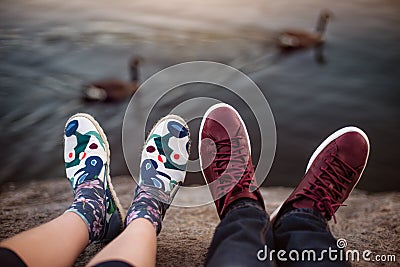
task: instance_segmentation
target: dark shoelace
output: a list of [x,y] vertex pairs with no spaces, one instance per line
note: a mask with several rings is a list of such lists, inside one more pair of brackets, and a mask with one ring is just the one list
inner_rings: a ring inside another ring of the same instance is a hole
[[341,206],[347,206],[339,202],[339,199],[343,197],[343,192],[346,188],[348,184],[352,182],[351,177],[358,172],[336,154],[329,154],[333,158],[332,162],[325,160],[326,167],[321,167],[322,174],[318,176],[314,172],[313,175],[316,178],[315,182],[309,182],[310,186],[310,189],[304,187],[303,192],[299,192],[296,196],[303,196],[312,200],[316,203],[316,208],[321,212],[325,212],[329,219],[333,217],[336,224],[335,208]]
[[[252,182],[252,177],[253,177],[251,169],[247,168],[248,160],[245,153],[241,152],[245,149],[244,145],[240,145],[240,140],[245,137],[237,136],[236,137],[228,138],[221,140],[215,142],[217,151],[215,161],[217,166],[212,169],[218,173],[220,182],[217,186],[216,190],[218,193],[218,197],[221,194],[226,194],[228,189],[232,189],[232,187],[236,185],[236,188],[242,190],[249,187]],[[231,150],[226,152],[220,150],[226,147]],[[239,183],[237,182],[242,181]]]

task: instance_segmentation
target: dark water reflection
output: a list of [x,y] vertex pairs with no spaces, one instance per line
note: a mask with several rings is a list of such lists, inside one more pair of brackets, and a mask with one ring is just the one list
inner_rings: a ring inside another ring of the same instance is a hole
[[[399,190],[398,166],[399,136],[400,131],[399,116],[400,53],[398,47],[400,40],[400,4],[394,1],[375,1],[371,0],[346,2],[318,1],[275,2],[219,1],[208,11],[207,6],[200,4],[193,10],[176,0],[168,4],[157,1],[128,2],[121,6],[110,6],[107,1],[101,1],[95,6],[73,1],[66,3],[47,1],[1,1],[0,7],[0,109],[1,181],[49,178],[63,176],[62,130],[68,117],[77,112],[86,112],[96,116],[108,134],[112,150],[112,175],[128,174],[121,148],[121,125],[128,101],[115,104],[89,104],[79,101],[79,87],[86,81],[105,76],[128,78],[127,61],[132,54],[140,54],[145,60],[141,71],[144,79],[172,64],[192,60],[212,60],[244,68],[261,89],[268,100],[276,118],[278,144],[274,165],[265,185],[295,186],[301,177],[309,157],[319,142],[333,131],[343,126],[354,125],[361,127],[368,133],[372,145],[370,161],[359,187],[371,191]],[[328,25],[327,42],[324,48],[326,65],[315,63],[313,51],[305,51],[276,60],[271,37],[276,30],[289,26],[311,28],[320,9],[328,6],[335,14],[335,19]],[[182,100],[200,96],[215,97],[237,106],[251,129],[254,157],[258,159],[260,136],[250,110],[232,96],[205,87],[201,93],[194,91],[183,92],[178,89],[175,96],[162,103],[157,109],[157,114],[165,114]],[[143,105],[150,105],[153,91],[141,96]],[[198,183],[202,182],[200,174],[190,174],[186,180]],[[191,122],[192,136],[197,136],[198,120]],[[197,140],[193,140],[192,158],[197,158]],[[149,126],[158,119],[154,114],[148,122]]]

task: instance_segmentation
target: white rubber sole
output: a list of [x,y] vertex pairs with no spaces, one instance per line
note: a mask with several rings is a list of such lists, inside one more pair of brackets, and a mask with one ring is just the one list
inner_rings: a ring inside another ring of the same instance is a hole
[[251,156],[251,144],[247,129],[245,124],[238,111],[228,104],[224,103],[219,103],[212,106],[207,110],[203,116],[200,126],[199,133],[198,146],[199,160],[202,173],[207,185],[208,183],[206,179],[205,179],[205,175],[203,169],[203,164],[201,158],[201,134],[203,130],[205,122],[209,114],[213,111],[219,108],[224,107],[231,109],[236,115],[239,119],[244,128],[246,134],[246,138],[248,143],[250,154]]
[[[324,148],[334,140],[343,135],[350,132],[356,132],[360,134],[366,141],[368,145],[368,151],[365,163],[362,170],[359,178],[351,190],[349,194],[352,192],[360,180],[364,171],[369,157],[370,149],[370,143],[368,138],[366,134],[360,129],[354,126],[349,126],[338,130],[325,139],[317,148],[311,156],[307,166],[306,169],[305,173],[308,173],[307,172],[314,161]],[[274,210],[270,217],[271,222],[274,222],[278,213],[286,200],[278,207],[278,208]]]
[[106,174],[108,186],[110,190],[113,200],[116,206],[117,211],[119,214],[121,218],[122,223],[121,228],[123,231],[124,227],[124,223],[126,214],[117,196],[112,184],[110,174],[110,150],[108,141],[106,136],[103,130],[100,125],[91,115],[84,113],[77,113],[68,119],[66,126],[72,119],[82,117],[88,119],[93,124],[103,140],[106,148],[107,158],[107,174]]

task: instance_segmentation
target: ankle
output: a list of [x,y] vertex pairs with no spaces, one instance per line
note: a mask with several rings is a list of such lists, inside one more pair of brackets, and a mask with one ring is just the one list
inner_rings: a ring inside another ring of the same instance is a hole
[[304,213],[304,212],[312,214],[316,217],[320,218],[325,221],[329,220],[326,215],[326,213],[322,212],[316,208],[315,209],[314,202],[310,203],[307,199],[302,199],[295,202],[289,203],[287,203],[281,207],[279,212],[276,217],[273,221],[276,222],[290,214],[294,214],[299,212]]
[[78,185],[74,191],[74,201],[66,212],[72,212],[76,214],[84,221],[88,228],[89,234],[89,242],[91,243],[95,241],[100,240],[103,234],[104,230],[106,212],[105,207],[105,194],[104,185],[102,181],[98,180],[90,181]]
[[223,218],[229,213],[235,210],[243,208],[253,207],[265,212],[264,206],[259,203],[259,201],[249,198],[241,198],[232,202],[232,203],[227,206],[224,212],[221,217],[221,219]]
[[157,236],[160,232],[162,227],[162,221],[165,215],[166,210],[168,209],[169,205],[157,199],[154,195],[143,188],[138,186],[136,189],[133,201],[131,206],[128,211],[125,223],[126,227],[133,221],[140,218],[148,220],[154,226]]

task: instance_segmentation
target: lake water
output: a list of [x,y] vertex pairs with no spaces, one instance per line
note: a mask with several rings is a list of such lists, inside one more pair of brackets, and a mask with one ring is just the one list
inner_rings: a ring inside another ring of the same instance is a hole
[[[108,104],[88,104],[80,100],[81,84],[98,78],[113,77],[128,79],[127,62],[132,55],[139,55],[144,59],[141,69],[142,80],[173,64],[195,60],[207,60],[220,62],[242,69],[258,85],[268,100],[275,117],[278,143],[273,167],[264,185],[295,186],[302,177],[308,158],[323,139],[342,126],[355,125],[365,130],[370,137],[371,145],[370,161],[358,187],[370,191],[400,190],[398,167],[400,144],[400,90],[400,28],[400,3],[396,1],[363,0],[351,1],[320,1],[312,0],[290,1],[198,0],[189,2],[181,0],[162,1],[158,0],[84,2],[75,0],[64,2],[50,0],[22,1],[2,0],[0,4],[0,142],[2,150],[0,161],[0,182],[60,177],[64,176],[62,135],[65,121],[76,112],[89,112],[102,124],[111,144],[112,156],[111,171],[113,175],[128,174],[121,146],[121,127],[128,101]],[[315,59],[315,51],[310,50],[279,57],[272,39],[278,30],[288,28],[313,29],[319,12],[322,8],[330,8],[335,17],[329,22],[323,52],[326,64],[319,64]],[[251,132],[254,162],[258,161],[261,139],[258,126],[252,119],[251,111],[233,96],[205,86],[202,90],[179,90],[157,107],[157,112],[148,123],[147,130],[157,119],[159,114],[166,114],[183,100],[201,96],[214,97],[238,107]],[[158,89],[141,95],[141,105],[150,105]],[[187,178],[188,183],[203,183],[200,173],[190,173]],[[198,136],[199,119],[189,122],[192,136]],[[193,140],[192,160],[197,158],[197,140]],[[144,140],[137,140],[138,147]]]

